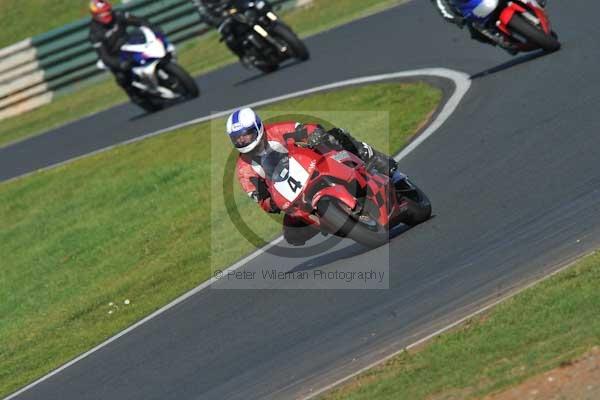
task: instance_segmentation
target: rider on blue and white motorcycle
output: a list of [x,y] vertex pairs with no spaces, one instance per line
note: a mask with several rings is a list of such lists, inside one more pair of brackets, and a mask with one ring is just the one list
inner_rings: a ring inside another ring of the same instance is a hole
[[[498,0],[429,0],[435,4],[442,17],[447,21],[453,23],[462,29],[466,25],[470,31],[472,39],[495,46],[500,46],[514,56],[519,51],[516,45],[508,40],[493,26],[485,25],[475,21],[467,19],[460,11],[462,6],[478,6],[475,8],[481,8],[482,12],[491,12],[490,8],[495,9],[498,5]],[[546,7],[547,0],[536,0],[541,7]]]

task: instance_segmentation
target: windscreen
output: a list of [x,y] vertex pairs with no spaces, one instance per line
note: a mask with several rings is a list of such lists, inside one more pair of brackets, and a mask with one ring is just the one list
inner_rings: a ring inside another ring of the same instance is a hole
[[279,182],[284,181],[288,178],[289,174],[289,157],[287,153],[281,153],[271,149],[268,153],[261,157],[261,166],[262,166],[267,178],[268,179],[274,182]]

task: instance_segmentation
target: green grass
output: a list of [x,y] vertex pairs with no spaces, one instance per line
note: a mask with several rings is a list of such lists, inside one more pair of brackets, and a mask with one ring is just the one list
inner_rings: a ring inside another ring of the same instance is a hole
[[[224,119],[202,124],[115,149],[21,179],[0,185],[0,253],[3,257],[0,272],[0,398],[90,348],[210,277],[211,267],[225,267],[252,250],[253,246],[239,237],[220,200],[221,190],[210,190],[222,175],[218,170],[232,150],[224,132]],[[379,84],[324,93],[273,105],[260,111],[268,117],[278,110],[278,115],[314,110],[331,122],[349,129],[358,137],[371,142],[382,150],[387,148],[388,125],[395,127],[388,144],[395,148],[401,148],[441,100],[441,91],[424,84]],[[281,228],[244,195],[236,185],[234,194],[242,215],[256,221],[257,228],[266,238],[276,235]],[[356,112],[323,113],[339,109]],[[128,298],[132,304],[122,304]],[[109,306],[113,301],[119,308]]]
[[[111,79],[106,79],[90,84],[85,82],[75,87],[67,93],[60,95],[51,103],[27,113],[1,121],[0,126],[0,147],[20,139],[35,135],[90,114],[124,102],[127,98]],[[311,6],[295,9],[284,14],[285,21],[303,36],[322,31],[399,3],[401,0],[316,0]],[[219,40],[215,32],[204,37],[184,43],[178,49],[180,63],[193,74],[203,73],[237,61],[237,58],[233,56]],[[31,5],[32,0],[22,2]],[[0,5],[0,16],[4,4]],[[203,95],[210,96],[210,92]]]
[[438,337],[421,350],[402,353],[381,366],[372,369],[323,397],[324,400],[345,399],[351,400],[420,399],[474,399],[502,390],[578,357],[600,342],[600,254],[596,254],[582,260],[575,266],[501,304],[485,315],[472,319],[457,330]]
[[[85,17],[89,15],[88,6],[89,2],[85,0],[74,1],[72,0],[0,0],[0,25],[3,31],[0,37],[0,48],[5,47],[17,42],[62,26],[66,24]],[[113,1],[113,4],[117,4],[121,1]]]

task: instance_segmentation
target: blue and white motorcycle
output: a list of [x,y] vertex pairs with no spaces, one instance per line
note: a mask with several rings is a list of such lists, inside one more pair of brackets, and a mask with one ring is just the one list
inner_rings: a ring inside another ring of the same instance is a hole
[[[156,34],[147,27],[140,27],[139,32],[129,35],[127,42],[121,46],[120,59],[131,63],[131,85],[137,95],[131,97],[132,101],[147,111],[157,111],[174,102],[198,97],[199,90],[193,78],[181,67],[175,61],[175,48],[161,35]],[[103,63],[99,61],[98,68],[106,69]]]
[[510,42],[514,43],[519,51],[530,51],[540,49],[550,52],[559,50],[561,45],[551,27],[550,21],[544,9],[541,5],[542,1],[530,0],[455,0],[454,5],[469,22],[485,26],[494,25]]

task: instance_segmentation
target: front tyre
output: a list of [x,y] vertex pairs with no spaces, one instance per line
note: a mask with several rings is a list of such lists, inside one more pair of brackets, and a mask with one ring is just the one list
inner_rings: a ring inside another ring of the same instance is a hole
[[279,38],[286,42],[290,49],[292,57],[302,61],[307,61],[310,57],[309,51],[303,41],[294,33],[292,29],[283,23],[280,22],[273,25],[271,29],[272,33]]
[[547,52],[554,52],[560,49],[561,45],[556,36],[557,35],[548,35],[542,30],[530,23],[526,18],[519,14],[515,14],[508,25],[509,29],[522,35],[530,42]]
[[160,66],[168,76],[164,81],[161,78],[161,84],[168,88],[182,97],[188,99],[199,97],[199,89],[193,78],[181,67],[177,63],[170,62]]
[[320,217],[321,227],[333,234],[343,237],[347,237],[369,248],[375,248],[380,246],[389,241],[389,232],[385,229],[377,224],[366,224],[356,220],[348,213],[345,206],[341,204],[338,200],[331,198],[322,198],[317,205],[317,212]]

